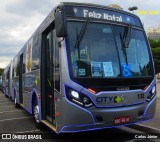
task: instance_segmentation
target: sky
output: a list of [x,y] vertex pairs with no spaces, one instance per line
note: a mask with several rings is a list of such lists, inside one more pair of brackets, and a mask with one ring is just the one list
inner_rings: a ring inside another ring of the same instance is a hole
[[[42,22],[52,9],[61,2],[66,1],[66,0],[3,0],[5,1],[1,1],[0,10],[0,68],[5,68],[10,62],[37,28]],[[136,13],[140,18],[144,24],[145,29],[150,28],[148,27],[153,27],[157,28],[160,23],[160,0],[98,0],[100,1],[94,0],[80,0],[76,2],[84,2],[105,5],[116,4],[120,6],[126,11],[128,11],[128,8],[133,6],[137,6],[139,11],[139,15],[138,12]],[[156,13],[154,15],[150,13],[149,14],[149,10]],[[75,2],[77,1],[75,0],[67,0],[69,2]],[[143,13],[146,12],[148,13]]]

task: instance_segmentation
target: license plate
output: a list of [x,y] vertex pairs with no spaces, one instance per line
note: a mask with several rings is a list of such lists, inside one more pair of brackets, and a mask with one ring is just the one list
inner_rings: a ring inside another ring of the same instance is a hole
[[119,124],[128,123],[130,120],[130,116],[122,116],[124,117],[120,117],[114,118],[114,124]]

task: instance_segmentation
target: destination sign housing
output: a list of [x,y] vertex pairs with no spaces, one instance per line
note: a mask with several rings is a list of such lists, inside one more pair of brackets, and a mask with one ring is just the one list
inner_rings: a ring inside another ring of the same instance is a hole
[[66,16],[71,17],[87,17],[100,19],[114,21],[122,22],[127,24],[131,24],[137,26],[142,26],[138,17],[126,14],[120,12],[107,9],[100,9],[96,7],[95,8],[91,7],[73,6],[67,6],[69,5],[65,6],[65,12]]

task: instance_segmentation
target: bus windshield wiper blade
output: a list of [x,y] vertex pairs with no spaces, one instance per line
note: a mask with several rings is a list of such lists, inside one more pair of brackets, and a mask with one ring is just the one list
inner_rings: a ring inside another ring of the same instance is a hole
[[123,38],[125,41],[125,47],[128,48],[130,40],[132,29],[132,25],[130,23],[128,28],[125,28],[125,33]]
[[121,33],[120,32],[120,36],[122,47],[123,55],[125,59],[127,66],[128,64],[128,59],[127,55],[126,48],[128,48],[130,40],[132,29],[132,25],[129,25],[129,27],[126,27],[124,33],[123,38]]
[[129,24],[129,27],[125,27],[125,32],[124,30],[123,38],[121,34],[120,36],[121,39],[122,45],[124,48],[128,48],[130,40],[132,30],[132,26],[133,25]]
[[126,49],[126,45],[124,39],[122,38],[122,34],[120,33],[121,44],[122,46],[121,50],[123,51],[123,55],[125,59],[127,65],[128,65],[128,61]]
[[77,40],[75,46],[77,48],[81,47],[80,46],[80,44],[83,38],[89,22],[89,17],[86,17],[86,20],[82,27],[82,28],[78,36],[77,35]]
[[128,59],[127,55],[126,48],[122,48],[123,54],[124,57],[127,65],[128,65]]

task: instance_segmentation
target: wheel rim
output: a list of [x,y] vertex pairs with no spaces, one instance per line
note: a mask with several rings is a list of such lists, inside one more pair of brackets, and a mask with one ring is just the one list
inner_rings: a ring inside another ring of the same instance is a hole
[[37,104],[34,108],[34,117],[37,123],[39,123],[40,122],[39,117],[39,108]]

